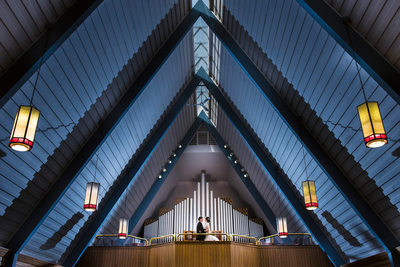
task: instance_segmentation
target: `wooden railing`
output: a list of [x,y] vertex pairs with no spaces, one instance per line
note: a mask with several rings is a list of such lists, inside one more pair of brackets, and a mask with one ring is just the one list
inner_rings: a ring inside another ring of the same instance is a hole
[[[120,239],[118,234],[101,234],[96,236],[94,243],[96,243],[99,238],[113,238]],[[144,243],[146,247],[147,245],[148,247],[148,240],[145,238],[135,236],[131,235],[127,235],[126,239],[131,238],[131,239],[138,240]],[[121,240],[125,240],[123,239],[121,239]]]
[[148,244],[150,246],[156,241],[160,241],[162,242],[157,242],[157,244],[164,243],[170,243],[175,241],[176,240],[176,236],[174,234],[170,234],[168,235],[157,237],[150,238]]
[[202,235],[206,236],[208,235],[219,236],[223,237],[218,241],[231,241],[229,235],[225,233],[180,233],[179,235],[178,233],[176,240],[179,241],[189,241],[184,239],[186,238],[181,239],[181,237],[184,237],[189,235],[194,236],[198,236]]
[[[155,245],[153,244],[171,243],[177,241],[194,241],[196,236],[203,235],[212,235],[217,237],[221,241],[230,241],[240,243],[252,243],[256,245],[274,245],[275,243],[274,238],[280,238],[277,234],[262,237],[258,239],[254,237],[243,235],[235,234],[229,235],[225,233],[220,232],[216,233],[195,233],[191,231],[185,231],[184,233],[176,234],[177,235],[171,234],[167,235],[148,239],[131,235],[127,235],[127,238],[135,239],[140,241],[146,246]],[[292,245],[305,245],[303,244],[297,244],[294,242],[290,242],[290,238],[294,236],[301,236],[306,237],[309,241],[307,245],[314,245],[311,235],[307,233],[289,233],[288,238],[284,240],[289,242],[282,242],[281,244]],[[118,234],[103,234],[96,236],[95,245],[99,238],[108,238],[106,237],[118,238]],[[265,244],[264,240],[269,240],[271,241]]]
[[230,238],[231,241],[241,243],[253,243],[257,245],[258,240],[257,239],[256,237],[246,236],[247,235],[232,234]]
[[[308,246],[309,245],[313,245],[314,244],[312,240],[312,236],[308,233],[288,233],[288,237],[285,239],[285,241],[291,239],[287,239],[288,238],[289,238],[292,236],[304,236],[308,238],[309,242]],[[274,238],[279,238],[278,234],[268,236],[259,238],[257,242],[257,245],[262,245],[261,241],[262,242],[264,240],[270,239],[270,243],[269,241],[268,245],[273,245],[274,243]],[[289,241],[288,244],[289,245],[297,245],[292,243],[295,243]],[[283,240],[282,237],[281,240]],[[283,242],[282,244],[284,244]]]

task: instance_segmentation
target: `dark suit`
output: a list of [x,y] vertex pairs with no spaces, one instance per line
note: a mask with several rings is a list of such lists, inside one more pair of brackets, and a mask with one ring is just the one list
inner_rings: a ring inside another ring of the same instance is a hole
[[[198,222],[197,227],[197,233],[205,233],[205,230],[202,223],[200,222]],[[204,241],[205,237],[205,235],[197,235],[196,240],[203,241]]]

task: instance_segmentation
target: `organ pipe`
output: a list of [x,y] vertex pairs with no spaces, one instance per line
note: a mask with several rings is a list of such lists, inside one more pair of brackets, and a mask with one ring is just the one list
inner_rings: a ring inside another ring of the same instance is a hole
[[198,216],[196,217],[202,216],[201,213],[201,194],[200,183],[198,183],[198,189],[197,206]]
[[205,216],[210,216],[209,209],[209,184],[207,181],[206,185],[206,189],[205,194],[206,194],[205,201],[206,207],[205,212]]
[[198,217],[196,201],[197,197],[196,191],[194,191],[193,206],[193,210],[194,214],[193,219],[192,218],[194,224],[192,230],[194,231],[196,230],[197,220]]
[[[210,191],[210,211],[209,216],[211,217],[210,230],[213,229],[211,230],[215,229],[213,225],[214,225],[214,222],[215,218],[213,212],[213,191]],[[208,186],[208,183],[207,184]]]
[[[144,230],[144,234],[146,238],[171,234],[179,234],[185,231],[190,230],[196,231],[197,222],[198,216],[211,217],[210,230],[221,230],[225,233],[230,234],[248,235],[258,237],[263,236],[263,225],[249,220],[248,216],[244,214],[240,211],[233,208],[231,204],[223,199],[214,196],[214,191],[210,190],[211,184],[205,181],[205,172],[201,172],[201,181],[197,183],[196,190],[193,191],[193,197],[187,197],[175,205],[174,208],[160,216],[157,221],[145,226]],[[246,241],[241,237],[236,239]]]
[[201,216],[206,216],[205,213],[205,173],[206,172],[202,171],[201,176]]

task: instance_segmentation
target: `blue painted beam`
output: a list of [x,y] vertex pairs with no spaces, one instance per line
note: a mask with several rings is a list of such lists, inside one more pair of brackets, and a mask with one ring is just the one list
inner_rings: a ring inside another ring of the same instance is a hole
[[307,150],[308,152],[319,165],[324,172],[350,205],[389,254],[396,249],[400,245],[399,241],[388,227],[382,220],[373,210],[365,200],[349,181],[349,179],[342,171],[332,160],[322,147],[309,131],[302,121],[289,107],[280,97],[276,91],[263,74],[251,60],[232,37],[209,9],[204,4],[194,7],[199,10],[202,18],[237,62],[279,115],[283,121]]
[[136,80],[117,104],[90,138],[60,177],[35,208],[16,233],[11,238],[5,247],[17,255],[20,251],[29,240],[65,193],[88,163],[101,145],[130,108],[170,55],[192,27],[199,16],[198,12],[192,10],[183,20],[174,32],[163,45]]
[[[235,164],[232,160],[228,160],[242,182],[250,193],[268,220],[271,226],[275,229],[277,229],[276,224],[276,217],[275,215],[265,200],[259,192],[253,183],[249,178],[250,177],[244,178],[240,167],[239,164]],[[226,157],[229,157],[230,152],[226,149],[224,149],[224,144],[226,144],[222,137],[206,115],[203,112],[199,117],[203,120],[209,132],[213,137],[219,147]]]
[[324,1],[316,0],[296,0],[346,51],[351,57],[355,57],[355,59],[379,84],[399,105],[400,103],[400,74],[397,69],[382,56],[374,47],[370,45],[366,39],[362,36],[334,10]]
[[14,94],[37,70],[41,61],[45,62],[54,52],[78,27],[104,0],[86,0],[84,1],[77,1],[58,19],[56,23],[52,25],[48,25],[48,29],[42,34],[22,56],[18,58],[0,78],[0,109]]
[[[64,266],[71,266],[75,265],[90,243],[116,203],[123,194],[152,153],[192,94],[198,86],[200,80],[198,77],[194,77],[168,112],[160,124],[139,152],[135,154],[131,161],[133,161],[133,165],[128,168],[125,174],[117,179],[109,191],[103,199],[97,212],[92,217],[81,236],[75,238],[73,242],[74,246],[72,247],[68,256],[62,264]],[[156,193],[163,183],[165,179],[160,179],[155,182],[130,221],[129,226],[135,221],[139,219]],[[199,119],[197,119],[190,129],[190,132],[196,131],[200,124]],[[182,146],[189,143],[188,136],[182,140]],[[173,166],[167,166],[169,172]],[[183,153],[179,149],[176,154]],[[177,163],[175,159],[174,164]]]
[[197,74],[201,79],[211,94],[216,100],[218,104],[222,109],[254,153],[260,162],[277,185],[282,193],[286,197],[293,208],[302,220],[308,229],[320,246],[327,254],[333,263],[337,266],[343,265],[345,262],[341,256],[341,255],[330,242],[318,225],[306,209],[303,202],[298,197],[287,182],[287,178],[283,177],[273,163],[273,161],[264,153],[264,149],[260,146],[252,134],[247,128],[229,102],[225,98],[218,88],[202,68]]

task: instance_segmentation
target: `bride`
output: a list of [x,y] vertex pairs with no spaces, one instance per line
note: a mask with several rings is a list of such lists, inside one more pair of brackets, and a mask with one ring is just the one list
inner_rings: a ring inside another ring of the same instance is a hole
[[[206,233],[210,233],[210,217],[206,217],[205,231]],[[206,235],[205,239],[203,240],[206,241],[218,241],[220,240],[216,237],[212,235]]]

